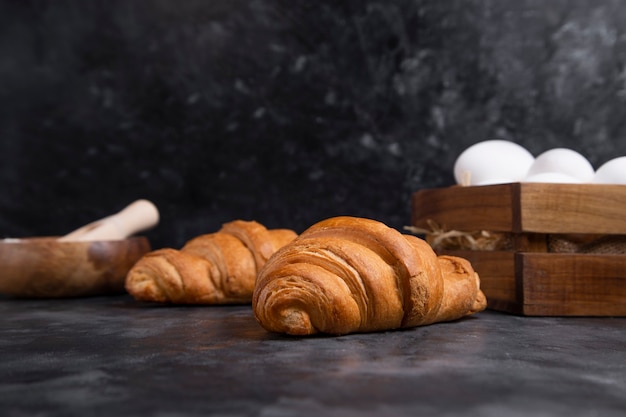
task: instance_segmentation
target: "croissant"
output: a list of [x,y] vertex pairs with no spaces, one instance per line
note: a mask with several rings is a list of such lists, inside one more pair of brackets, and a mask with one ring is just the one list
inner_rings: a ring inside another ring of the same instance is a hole
[[250,303],[258,269],[263,266],[269,257],[281,247],[295,238],[297,234],[289,229],[277,229],[269,230],[255,221],[236,220],[223,225],[218,232],[202,235],[190,240],[179,250],[164,248],[147,253],[131,268],[126,277],[125,288],[136,300],[180,304],[237,304]]
[[375,220],[343,216],[324,220],[310,227],[294,240],[275,253],[259,272],[251,306],[257,321],[268,331],[293,335],[308,335],[322,333],[338,335],[359,332],[369,332],[411,327],[453,320],[484,310],[486,306],[486,299],[479,287],[479,277],[466,259],[449,256],[437,256],[428,243],[415,236],[405,235]]

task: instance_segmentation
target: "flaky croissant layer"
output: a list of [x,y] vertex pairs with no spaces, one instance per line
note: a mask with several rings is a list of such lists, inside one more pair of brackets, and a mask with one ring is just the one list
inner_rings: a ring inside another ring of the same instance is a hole
[[375,220],[343,216],[328,219],[315,224],[274,254],[259,271],[253,295],[252,306],[257,321],[268,331],[296,335],[309,335],[317,333],[337,334],[378,331],[411,327],[456,319],[486,309],[486,299],[480,288],[479,277],[467,260],[458,257],[438,256],[425,241],[414,236],[403,234]]

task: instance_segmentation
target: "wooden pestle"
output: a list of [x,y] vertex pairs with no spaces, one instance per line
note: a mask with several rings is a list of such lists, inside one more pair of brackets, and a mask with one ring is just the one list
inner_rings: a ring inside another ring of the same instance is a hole
[[140,199],[130,204],[119,212],[88,224],[58,239],[60,241],[84,241],[107,240],[118,240],[125,239],[137,233],[151,228],[158,224],[159,218],[159,213],[155,205],[151,202],[144,199]]

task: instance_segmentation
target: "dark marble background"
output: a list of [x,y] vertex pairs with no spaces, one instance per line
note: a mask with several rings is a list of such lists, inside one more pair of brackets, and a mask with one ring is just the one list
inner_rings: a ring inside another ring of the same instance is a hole
[[323,218],[343,214],[375,218],[399,229],[410,222],[410,194],[420,188],[452,185],[452,164],[461,151],[475,142],[496,138],[514,140],[536,154],[553,147],[570,147],[586,155],[596,168],[607,159],[626,154],[626,4],[618,0],[503,0],[294,1],[290,0],[142,1],[0,1],[0,237],[62,234],[118,210],[137,198],[149,198],[161,209],[161,225],[148,233],[155,247],[180,245],[194,236],[216,230],[222,223],[235,219],[255,219],[271,227],[290,227],[300,231]]

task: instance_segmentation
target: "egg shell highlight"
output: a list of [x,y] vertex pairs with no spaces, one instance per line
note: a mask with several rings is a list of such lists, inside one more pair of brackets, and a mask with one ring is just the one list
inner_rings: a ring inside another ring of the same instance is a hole
[[522,182],[531,183],[569,183],[571,184],[582,183],[578,178],[565,174],[557,172],[543,172],[536,174],[532,175],[525,178]]

